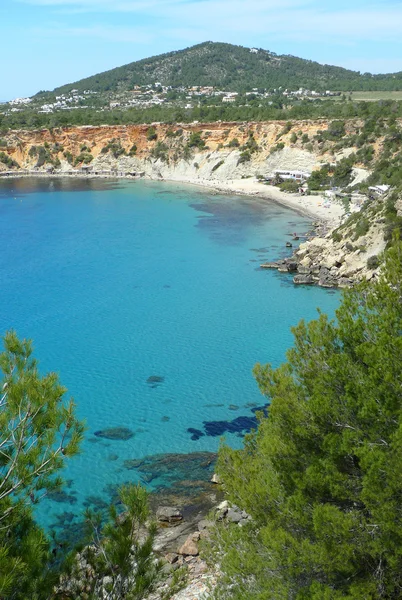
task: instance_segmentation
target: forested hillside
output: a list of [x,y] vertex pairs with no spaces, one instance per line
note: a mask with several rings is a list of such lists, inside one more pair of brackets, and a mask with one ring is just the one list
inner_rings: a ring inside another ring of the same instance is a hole
[[282,87],[293,89],[303,87],[321,90],[329,89],[342,91],[359,90],[399,90],[402,86],[402,73],[377,75],[365,74],[334,66],[326,65],[288,55],[278,55],[267,50],[246,48],[224,43],[206,42],[183,50],[168,53],[134,62],[60,87],[53,91],[58,94],[67,93],[73,89],[80,91],[91,90],[98,92],[130,90],[136,85],[153,84],[157,82],[167,86],[217,86],[221,89],[243,91],[258,88],[272,89]]

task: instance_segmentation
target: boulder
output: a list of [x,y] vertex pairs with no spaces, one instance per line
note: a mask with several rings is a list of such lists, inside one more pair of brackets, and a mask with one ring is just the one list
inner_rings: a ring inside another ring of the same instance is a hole
[[198,545],[196,541],[197,540],[193,540],[194,534],[190,534],[182,546],[179,548],[178,553],[184,556],[197,556],[199,553]]
[[170,507],[159,507],[156,512],[156,517],[158,521],[171,523],[175,523],[183,519],[183,515],[178,508]]
[[226,518],[229,522],[234,523],[239,523],[242,521],[243,517],[242,512],[240,509],[234,508],[230,508],[226,514]]
[[219,477],[216,473],[214,473],[210,481],[215,484],[220,484],[222,483]]
[[304,267],[310,267],[312,261],[311,260],[309,256],[305,256],[300,262],[300,264]]
[[301,275],[297,275],[293,278],[293,282],[298,285],[310,285],[314,283],[314,279],[313,279],[312,275],[308,274],[299,274]]
[[201,532],[207,529],[209,529],[213,527],[214,526],[214,522],[206,519],[202,519],[198,524],[198,530]]
[[297,270],[299,274],[305,275],[310,274],[310,268],[306,266],[299,264]]
[[296,272],[298,268],[298,263],[295,261],[289,261],[287,264],[287,268],[289,272]]

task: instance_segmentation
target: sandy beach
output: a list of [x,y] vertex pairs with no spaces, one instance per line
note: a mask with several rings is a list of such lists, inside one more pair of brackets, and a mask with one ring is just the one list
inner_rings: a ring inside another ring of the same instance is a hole
[[274,186],[264,184],[254,178],[238,179],[223,181],[195,178],[181,178],[169,178],[169,181],[178,181],[204,187],[223,192],[250,195],[268,199],[284,206],[286,206],[300,213],[321,221],[325,221],[329,226],[334,227],[338,225],[344,212],[343,208],[340,204],[332,202],[323,196],[319,195],[302,196],[298,194],[292,194],[283,192]]

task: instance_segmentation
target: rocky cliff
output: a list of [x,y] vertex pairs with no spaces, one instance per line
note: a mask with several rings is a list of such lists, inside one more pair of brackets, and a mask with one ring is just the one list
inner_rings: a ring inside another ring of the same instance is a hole
[[[162,124],[146,125],[57,128],[52,130],[28,131],[11,131],[0,139],[0,152],[9,157],[13,163],[0,160],[0,171],[22,168],[46,171],[52,167],[59,172],[89,168],[93,171],[114,170],[121,172],[142,172],[151,177],[178,178],[183,175],[187,177],[219,181],[257,175],[264,175],[276,169],[301,169],[310,171],[325,163],[335,161],[334,143],[315,140],[319,133],[328,129],[329,121],[319,120],[315,121],[296,121],[291,124],[279,121],[259,123],[225,123],[173,125]],[[346,123],[348,133],[359,130],[359,122]]]

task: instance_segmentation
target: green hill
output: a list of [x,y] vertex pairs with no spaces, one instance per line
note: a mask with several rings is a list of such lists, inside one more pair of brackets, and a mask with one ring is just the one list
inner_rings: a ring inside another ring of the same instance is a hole
[[402,90],[402,73],[378,75],[364,74],[339,67],[321,64],[288,55],[280,55],[261,49],[251,49],[224,43],[205,42],[180,51],[176,51],[141,60],[56,88],[53,92],[60,94],[76,89],[81,92],[87,90],[102,92],[131,90],[133,86],[160,83],[167,86],[213,86],[234,91],[245,91],[255,88],[273,89],[278,87],[293,89],[303,87],[320,91],[328,89],[344,91],[361,90]]

